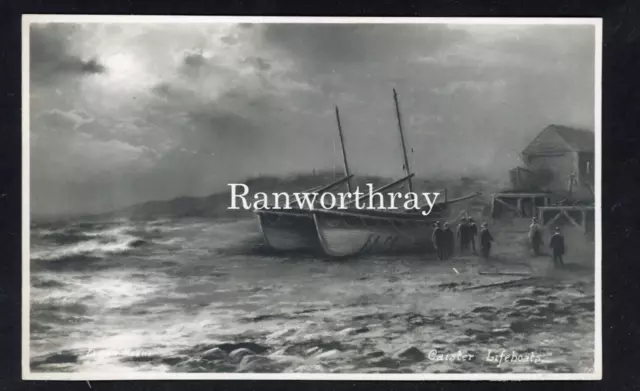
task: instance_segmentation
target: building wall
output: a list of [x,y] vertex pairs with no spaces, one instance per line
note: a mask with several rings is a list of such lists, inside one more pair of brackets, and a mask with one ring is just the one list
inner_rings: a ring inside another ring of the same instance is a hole
[[595,156],[593,152],[579,152],[577,162],[578,164],[577,171],[579,174],[579,178],[581,182],[586,181],[592,184],[594,183]]
[[[564,139],[551,127],[546,127],[522,152],[523,159],[529,169],[533,170],[531,183],[536,183],[535,187],[555,193],[563,197],[568,196],[570,174],[575,174],[572,190],[572,197],[588,201],[593,200],[593,194],[586,183],[593,185],[594,172],[594,154],[590,152],[576,152],[572,150]],[[550,180],[545,172],[540,170],[547,170],[552,175]],[[590,168],[587,170],[587,163]]]
[[534,155],[528,157],[529,167],[533,170],[547,169],[553,173],[551,182],[547,184],[543,190],[547,190],[562,193],[568,191],[568,180],[571,173],[575,172],[574,169],[575,165],[573,153],[568,152],[551,155]]

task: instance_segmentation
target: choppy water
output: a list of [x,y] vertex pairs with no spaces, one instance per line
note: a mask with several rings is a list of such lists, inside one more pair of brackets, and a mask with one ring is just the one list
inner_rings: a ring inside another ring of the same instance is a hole
[[[32,226],[31,283],[31,371],[307,372],[591,372],[594,348],[594,304],[591,271],[579,269],[551,276],[533,286],[518,286],[464,291],[467,286],[503,281],[509,277],[479,276],[476,257],[460,257],[448,262],[438,262],[421,257],[373,258],[337,262],[298,255],[284,257],[260,251],[256,221],[190,221],[121,222],[81,222],[64,226]],[[534,362],[493,362],[488,356],[502,351],[540,358]],[[459,361],[441,361],[436,354],[474,354],[476,358]]]

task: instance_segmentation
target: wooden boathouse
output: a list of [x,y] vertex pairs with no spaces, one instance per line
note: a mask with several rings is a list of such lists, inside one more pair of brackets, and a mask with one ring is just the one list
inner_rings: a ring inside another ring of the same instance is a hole
[[494,194],[492,202],[492,217],[497,218],[507,215],[518,217],[538,217],[540,223],[546,226],[571,224],[586,232],[593,231],[594,212],[594,190],[595,136],[593,132],[559,125],[550,125],[537,135],[521,153],[523,167],[517,167],[509,171],[511,184],[510,190]]

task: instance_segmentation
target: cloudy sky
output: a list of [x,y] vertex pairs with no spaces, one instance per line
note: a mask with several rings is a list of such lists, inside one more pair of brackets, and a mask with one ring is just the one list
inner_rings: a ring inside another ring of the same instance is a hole
[[352,171],[397,177],[402,174],[402,161],[392,90],[397,88],[413,170],[420,176],[477,174],[500,175],[518,163],[518,152],[546,125],[554,123],[593,129],[595,30],[593,26],[382,25],[226,24],[32,24],[30,31],[30,115],[32,213],[37,214],[102,211],[142,201],[212,193],[250,176],[342,168],[334,105],[339,105]]

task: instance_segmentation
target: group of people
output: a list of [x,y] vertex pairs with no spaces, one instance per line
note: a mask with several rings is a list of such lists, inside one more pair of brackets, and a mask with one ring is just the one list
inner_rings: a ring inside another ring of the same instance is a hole
[[[486,259],[490,256],[492,244],[494,240],[488,228],[488,223],[484,222],[479,233],[477,227],[473,218],[462,218],[457,230],[457,236],[460,248],[461,255],[470,249],[476,254],[476,238],[479,238],[481,256]],[[432,240],[438,259],[443,260],[449,259],[453,254],[455,246],[455,240],[456,236],[446,221],[442,226],[439,221],[434,224],[434,230],[432,236]],[[564,268],[563,256],[565,252],[565,243],[559,227],[556,227],[554,234],[551,236],[549,246],[552,251],[552,257],[555,268]],[[541,253],[540,249],[543,244],[543,231],[538,223],[537,218],[534,217],[529,228],[529,239],[531,247],[535,256],[539,256]]]
[[476,223],[473,218],[462,218],[457,230],[457,236],[446,221],[442,226],[439,221],[435,223],[432,240],[438,259],[443,260],[449,259],[454,252],[456,236],[459,242],[460,253],[462,254],[472,249],[474,255],[476,252],[476,241],[479,236],[480,242],[481,254],[486,258],[488,257],[493,239],[488,230],[488,225],[486,222],[482,224],[482,228],[479,233]]
[[[561,233],[559,227],[556,227],[554,234],[550,237],[549,247],[551,250],[554,267],[559,268],[564,268],[563,256],[565,252],[565,244],[564,237]],[[534,256],[538,256],[541,255],[540,247],[543,245],[543,231],[536,217],[534,217],[529,228],[529,240]]]
[[455,237],[453,232],[449,226],[449,224],[445,221],[443,228],[438,220],[434,226],[432,237],[432,241],[436,252],[437,258],[440,260],[448,260],[453,253],[455,245]]

